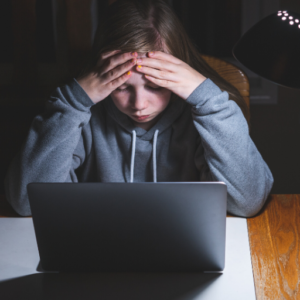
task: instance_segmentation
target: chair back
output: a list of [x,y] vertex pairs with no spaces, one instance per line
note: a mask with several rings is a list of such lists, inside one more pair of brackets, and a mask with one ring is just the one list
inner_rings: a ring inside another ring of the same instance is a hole
[[206,55],[202,55],[202,58],[207,62],[209,66],[215,70],[218,74],[235,87],[236,87],[244,99],[248,107],[249,107],[250,103],[249,98],[249,81],[247,76],[244,72],[234,65],[230,63],[215,57]]

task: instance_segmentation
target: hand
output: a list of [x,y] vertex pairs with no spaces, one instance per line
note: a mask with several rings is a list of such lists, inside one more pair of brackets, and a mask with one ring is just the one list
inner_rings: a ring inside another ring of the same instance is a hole
[[199,85],[207,78],[191,67],[186,63],[175,57],[169,54],[159,51],[155,51],[153,52],[148,52],[148,57],[138,59],[137,62],[136,70],[144,74],[147,79],[157,85],[168,89],[183,99],[186,100],[196,88]]
[[120,50],[113,51],[101,54],[101,56],[97,63],[97,65],[92,72],[85,76],[77,79],[77,81],[85,91],[90,98],[95,104],[101,101],[111,94],[111,92],[126,82],[130,77],[132,73],[129,71],[136,63],[137,52],[131,53],[119,53],[122,51]]

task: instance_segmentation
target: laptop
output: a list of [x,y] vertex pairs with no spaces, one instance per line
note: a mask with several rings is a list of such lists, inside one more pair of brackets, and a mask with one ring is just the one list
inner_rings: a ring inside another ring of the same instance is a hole
[[44,271],[73,272],[178,272],[223,271],[225,262],[225,240],[227,197],[227,188],[224,182],[145,182],[143,183],[30,183],[27,187],[35,232],[39,253],[41,266]]

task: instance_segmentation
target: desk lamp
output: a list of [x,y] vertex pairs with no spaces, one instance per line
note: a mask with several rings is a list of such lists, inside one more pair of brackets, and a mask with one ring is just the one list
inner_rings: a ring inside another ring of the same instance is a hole
[[242,64],[250,70],[258,75],[279,85],[292,88],[300,89],[300,15],[294,12],[283,10],[285,11],[279,11],[268,16],[257,23],[248,31],[244,34],[234,47],[233,52],[234,57]]

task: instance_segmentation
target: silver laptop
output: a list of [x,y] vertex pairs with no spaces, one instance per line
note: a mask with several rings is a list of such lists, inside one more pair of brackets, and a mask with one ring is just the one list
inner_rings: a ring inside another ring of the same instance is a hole
[[110,272],[168,272],[223,271],[225,261],[225,244],[227,189],[224,182],[165,182],[153,183],[31,183],[27,186],[32,215],[42,269],[46,271],[75,272],[81,271]]

